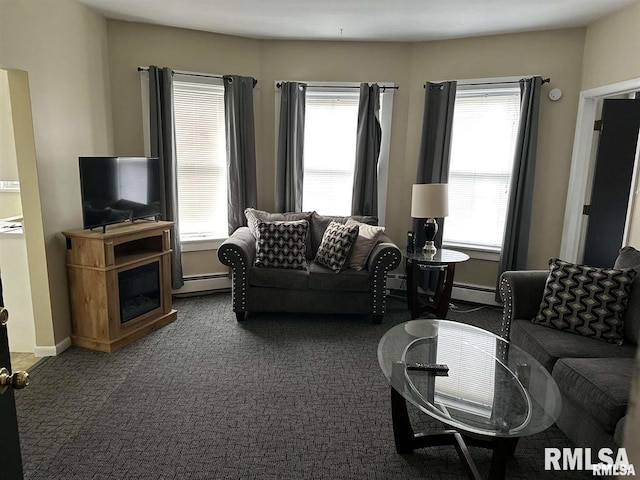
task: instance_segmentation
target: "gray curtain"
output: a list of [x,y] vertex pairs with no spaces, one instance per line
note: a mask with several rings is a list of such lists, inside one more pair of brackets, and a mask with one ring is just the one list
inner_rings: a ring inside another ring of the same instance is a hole
[[[421,145],[418,164],[416,183],[448,183],[450,144],[457,83],[453,81],[439,83],[426,82],[425,90],[425,100],[423,120]],[[424,227],[425,219],[414,219],[413,228],[416,234],[416,249],[422,248],[425,242]],[[440,248],[442,244],[443,220],[438,218],[439,230],[435,240],[436,247]]]
[[223,78],[224,85],[225,122],[227,146],[228,188],[228,212],[229,234],[233,233],[237,228],[246,225],[244,210],[248,207],[256,207],[257,196],[254,112],[253,105],[253,88],[257,82],[254,78],[226,74]]
[[352,207],[351,211],[352,215],[378,215],[378,161],[380,153],[381,135],[381,128],[379,120],[380,100],[380,87],[376,84],[370,85],[366,83],[361,83],[360,88],[358,120],[356,147],[356,158],[353,188]]
[[149,66],[150,137],[151,157],[158,157],[162,163],[161,174],[161,209],[162,219],[174,222],[174,230],[171,239],[172,257],[172,289],[178,289],[184,285],[181,257],[181,249],[178,217],[177,162],[175,144],[174,114],[173,107],[173,71],[168,68],[159,68],[155,66]]
[[[520,120],[515,149],[515,154],[503,244],[498,273],[498,283],[501,274],[508,270],[520,270],[526,268],[530,228],[536,156],[540,97],[543,82],[541,77],[537,76],[532,78],[520,80],[521,96],[521,105]],[[499,299],[499,289],[496,288],[496,298]]]
[[278,152],[276,162],[276,183],[275,200],[276,212],[301,212],[303,196],[303,163],[306,96],[307,85],[299,82],[284,82],[281,86],[281,94],[278,145]]

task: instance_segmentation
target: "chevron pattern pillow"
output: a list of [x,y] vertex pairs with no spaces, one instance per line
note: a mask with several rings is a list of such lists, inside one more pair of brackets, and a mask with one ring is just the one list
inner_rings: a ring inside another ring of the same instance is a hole
[[331,220],[323,235],[322,240],[315,257],[315,262],[325,266],[337,273],[341,271],[348,259],[352,247],[359,232],[358,225],[348,226]]
[[293,221],[257,222],[258,239],[257,244],[255,266],[260,267],[295,269],[306,269],[306,243],[309,227],[309,222],[305,220]]
[[546,282],[544,293],[539,312],[532,321],[534,323],[613,343],[622,344],[623,338],[623,315],[627,303],[630,286],[637,272],[631,269],[625,270],[610,268],[598,268],[566,262],[553,257],[549,262],[550,272]]

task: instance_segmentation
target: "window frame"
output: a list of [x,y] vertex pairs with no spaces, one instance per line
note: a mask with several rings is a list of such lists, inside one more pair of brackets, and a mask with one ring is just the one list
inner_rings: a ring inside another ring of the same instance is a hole
[[[378,225],[385,226],[389,170],[389,162],[392,122],[393,106],[395,87],[395,82],[366,82],[371,84],[376,83],[381,87],[380,96],[380,111],[379,116],[382,131],[378,169]],[[274,159],[278,154],[278,144],[280,111],[281,89],[277,86],[284,82],[293,81],[305,83],[308,90],[321,86],[334,88],[321,88],[325,90],[339,92],[351,92],[359,87],[362,82],[340,81],[274,80],[275,97],[274,136]],[[274,174],[274,190],[276,179]]]
[[[458,91],[463,90],[467,92],[475,90],[482,91],[495,88],[497,90],[507,88],[514,88],[520,89],[519,81],[526,76],[520,76],[516,77],[489,78],[481,79],[458,80]],[[463,252],[475,259],[494,261],[499,261],[501,255],[503,244],[498,247],[488,245],[470,244],[452,241],[445,241],[443,238],[443,247],[450,248]],[[445,230],[446,228],[446,217],[445,219]],[[513,171],[510,172],[512,177]]]
[[[139,67],[141,87],[144,153],[148,158],[151,154],[150,141],[150,121],[149,98],[149,75],[148,70],[144,67]],[[201,236],[183,237],[179,239],[182,252],[200,251],[216,249],[229,237],[228,233],[226,236],[218,238],[213,236]],[[219,85],[224,86],[222,75],[205,73],[174,71],[174,80],[192,83],[198,83]]]
[[[351,173],[351,186],[348,192],[348,205],[344,205],[346,212],[334,211],[320,212],[326,214],[348,216],[351,212],[351,195],[353,188],[353,182],[355,174],[358,111],[359,101],[359,91],[354,88],[315,88],[312,86],[307,86],[306,99],[305,130],[304,134],[305,140],[305,151],[308,146],[307,138],[309,123],[309,102],[310,98],[334,100],[343,100],[351,105],[348,107],[352,109],[355,102],[355,112],[353,130],[353,155],[351,165],[351,169],[336,169],[334,164],[334,169],[321,170],[324,172],[333,172],[333,180],[337,181],[335,177],[336,174],[343,178],[341,174]],[[305,205],[304,195],[306,183],[306,175],[303,183],[303,200],[302,211],[318,210]],[[312,168],[305,164],[303,154],[303,173],[305,174]],[[347,156],[341,156],[339,157],[348,160]],[[337,106],[336,109],[341,109],[346,108]],[[332,186],[336,189],[334,182]],[[332,131],[336,134],[336,129]]]

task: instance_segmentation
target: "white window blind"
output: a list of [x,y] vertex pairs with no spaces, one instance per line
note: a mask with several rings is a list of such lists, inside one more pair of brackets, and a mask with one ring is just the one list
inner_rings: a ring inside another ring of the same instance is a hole
[[176,139],[179,215],[181,240],[198,239],[219,239],[228,237],[226,149],[224,109],[224,88],[222,84],[203,83],[202,81],[182,81],[174,80],[174,111]]
[[520,110],[520,90],[518,85],[476,88],[460,86],[456,95],[451,144],[449,179],[449,215],[446,219],[442,238],[446,244],[499,251],[502,245]]
[[359,93],[357,89],[352,92],[313,92],[307,91],[306,105],[304,151],[303,211],[315,210],[326,215],[350,215],[351,211],[353,180],[354,176]]

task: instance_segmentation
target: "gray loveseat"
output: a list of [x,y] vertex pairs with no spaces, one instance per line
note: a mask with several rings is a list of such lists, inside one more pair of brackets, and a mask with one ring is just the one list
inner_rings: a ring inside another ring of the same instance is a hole
[[[624,343],[619,345],[598,340],[532,323],[532,319],[538,312],[549,271],[513,271],[502,274],[500,289],[504,303],[503,324],[503,335],[516,345],[530,353],[551,373],[558,386],[562,396],[562,410],[556,424],[577,447],[606,448],[614,449],[622,445],[625,420],[632,380],[636,372],[636,350],[640,335],[640,281],[637,276],[632,284],[623,318]],[[635,268],[640,275],[640,252],[630,247],[624,247],[615,263],[616,268]]]
[[[313,261],[325,230],[332,220],[344,223],[350,218],[373,225],[377,224],[376,217],[346,217],[322,216],[310,211],[305,218],[309,220],[309,243],[307,249],[307,268],[303,270],[255,267],[256,239],[248,227],[240,227],[218,248],[218,259],[231,268],[233,309],[239,322],[250,312],[288,312],[342,314],[364,314],[372,316],[374,323],[381,323],[386,307],[386,278],[388,271],[398,267],[402,257],[400,249],[383,233],[370,254],[363,270],[345,269],[337,273]],[[267,221],[298,220],[301,214],[268,214]]]

